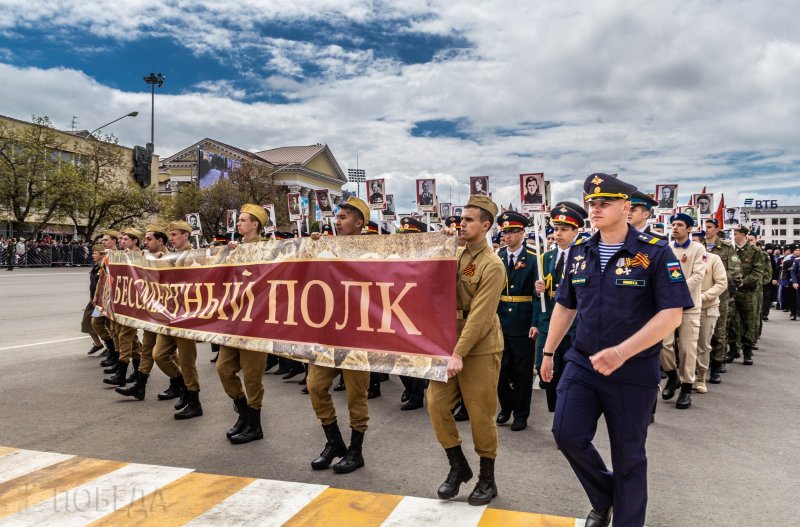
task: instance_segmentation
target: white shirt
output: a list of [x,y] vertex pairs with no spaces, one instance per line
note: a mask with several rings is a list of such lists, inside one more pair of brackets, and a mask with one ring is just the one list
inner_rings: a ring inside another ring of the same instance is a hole
[[515,264],[519,259],[519,257],[521,253],[524,249],[524,244],[522,244],[515,252],[508,251],[507,263],[506,261],[507,266],[510,265],[511,260],[511,256],[513,255]]

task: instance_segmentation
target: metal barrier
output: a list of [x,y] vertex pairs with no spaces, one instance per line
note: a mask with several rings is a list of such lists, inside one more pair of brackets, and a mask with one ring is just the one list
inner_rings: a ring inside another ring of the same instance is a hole
[[[20,255],[14,250],[14,267],[66,267],[89,266],[93,265],[89,245],[41,244],[28,243],[25,247],[25,253]],[[7,244],[0,247],[0,267],[4,268],[8,266]]]

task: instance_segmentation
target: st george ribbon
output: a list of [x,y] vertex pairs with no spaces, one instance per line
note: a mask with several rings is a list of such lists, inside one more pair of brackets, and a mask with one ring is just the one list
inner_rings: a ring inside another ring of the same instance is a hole
[[436,233],[395,236],[346,236],[269,241],[171,253],[159,258],[139,252],[110,251],[101,301],[107,316],[124,325],[168,335],[275,354],[323,366],[403,375],[446,381],[446,364],[456,343],[456,238]]

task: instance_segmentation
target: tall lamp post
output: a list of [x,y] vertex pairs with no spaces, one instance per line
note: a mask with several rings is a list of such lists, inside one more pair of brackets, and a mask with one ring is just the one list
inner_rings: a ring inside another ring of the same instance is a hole
[[80,152],[81,148],[88,138],[93,136],[94,133],[109,125],[121,120],[127,117],[138,117],[138,111],[132,111],[132,112],[117,118],[111,121],[100,126],[88,133],[83,139],[79,145],[77,151]]
[[[165,81],[165,77],[161,73],[155,74],[151,72],[150,75],[143,78],[146,83],[151,86],[151,138],[150,145],[154,145],[154,94],[156,86],[162,87]],[[154,146],[150,146],[150,150],[153,150]]]
[[357,187],[357,194],[360,199],[360,183],[364,183],[366,179],[365,174],[365,170],[361,169],[348,169],[348,181],[352,183],[356,183]]

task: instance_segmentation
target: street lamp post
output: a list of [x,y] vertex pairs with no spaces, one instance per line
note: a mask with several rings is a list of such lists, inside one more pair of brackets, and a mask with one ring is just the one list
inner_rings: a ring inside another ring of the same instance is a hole
[[360,199],[360,183],[364,183],[366,179],[365,176],[365,170],[361,169],[348,169],[348,181],[352,183],[356,183],[357,187],[357,194]]
[[98,127],[90,132],[83,139],[79,145],[77,151],[80,152],[81,148],[88,138],[93,136],[94,133],[109,125],[114,123],[127,117],[134,117],[138,116],[138,111],[133,111],[129,113],[115,119]]
[[[143,78],[146,83],[151,86],[151,137],[150,146],[154,144],[154,94],[156,86],[162,87],[165,81],[165,77],[161,73],[155,74],[151,72],[150,75]],[[154,148],[151,146],[151,152]]]

